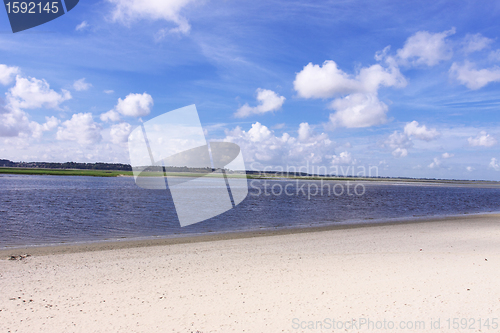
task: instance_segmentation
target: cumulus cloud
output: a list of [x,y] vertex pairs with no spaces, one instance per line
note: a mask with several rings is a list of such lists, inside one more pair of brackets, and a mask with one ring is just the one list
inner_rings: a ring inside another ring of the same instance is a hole
[[294,83],[294,87],[297,92],[299,97],[308,98],[328,98],[355,93],[376,93],[380,86],[395,87],[403,87],[407,84],[406,80],[397,67],[393,66],[385,68],[378,64],[373,65],[369,67],[362,68],[356,76],[350,75],[339,69],[334,61],[328,60],[321,66],[310,63],[304,67],[302,71],[297,74]]
[[4,64],[0,64],[0,84],[5,85],[7,85],[11,83],[16,75],[17,74],[19,73],[19,69],[18,67],[14,67],[8,66]]
[[406,87],[407,81],[393,62],[389,58],[387,68],[377,64],[367,67],[361,68],[356,75],[350,75],[339,69],[334,61],[325,61],[322,66],[309,64],[304,67],[302,71],[297,74],[294,83],[294,87],[299,97],[308,98],[337,98],[330,103],[330,107],[337,112],[329,116],[333,126],[341,126],[350,128],[367,127],[382,124],[386,122],[387,105],[378,99],[378,91],[380,87]]
[[[251,128],[248,132],[246,136],[251,142],[262,142],[270,138],[272,134],[272,132],[264,125],[258,122],[254,123]],[[243,131],[240,133],[244,134],[245,132]]]
[[286,98],[277,94],[273,91],[259,88],[257,90],[257,101],[259,102],[259,106],[251,107],[247,104],[240,107],[234,115],[239,118],[247,117],[253,114],[262,114],[279,110],[282,106]]
[[101,128],[98,124],[93,121],[93,117],[91,113],[79,113],[73,115],[71,119],[64,122],[62,124],[58,129],[56,136],[57,140],[68,141],[75,141],[82,145],[87,145],[94,144],[98,142],[102,139],[100,132]]
[[408,150],[406,148],[402,148],[398,147],[399,148],[394,149],[392,153],[393,156],[398,158],[402,157],[406,157],[408,154]]
[[66,100],[71,99],[69,91],[63,90],[60,94],[50,88],[49,84],[44,80],[39,80],[35,78],[24,78],[18,75],[16,77],[16,84],[7,91],[6,96],[6,102],[0,99],[0,137],[11,137],[22,136],[25,138],[31,135],[36,138],[40,138],[44,132],[52,130],[56,126],[58,121],[55,117],[47,118],[47,123],[41,124],[29,120],[29,116],[24,109],[46,108],[59,109],[59,105]]
[[411,122],[406,124],[404,128],[404,133],[408,136],[412,136],[418,139],[426,141],[430,141],[435,139],[440,136],[440,134],[435,128],[429,129],[424,125],[420,126],[418,122],[417,121],[413,121]]
[[497,140],[493,137],[485,132],[486,131],[482,131],[475,137],[469,137],[468,140],[470,146],[475,147],[480,146],[489,147],[493,146],[497,144]]
[[446,159],[454,157],[454,154],[450,153],[446,153],[448,152],[442,154],[442,158]]
[[121,120],[120,115],[119,113],[113,110],[111,110],[107,112],[100,115],[101,122],[102,121],[106,122],[110,121],[113,122],[117,122]]
[[303,123],[299,126],[297,138],[285,133],[280,136],[276,136],[272,130],[256,121],[247,132],[238,126],[230,131],[226,131],[226,137],[224,141],[237,143],[242,149],[246,161],[250,163],[260,163],[263,165],[301,165],[305,163],[323,163],[328,162],[334,152],[334,146],[325,133],[317,134],[308,123]]
[[449,72],[451,77],[454,78],[471,90],[476,90],[481,88],[492,82],[500,82],[500,67],[496,66],[487,69],[483,69],[477,70],[475,64],[465,60],[464,64],[460,65],[457,63],[453,63],[451,67]]
[[441,61],[450,59],[453,55],[452,46],[450,42],[446,40],[446,38],[456,33],[455,27],[451,29],[440,33],[431,33],[427,31],[419,31],[407,39],[402,49],[397,49],[397,57],[400,63],[407,65],[422,65],[433,66],[437,64]]
[[131,125],[127,123],[119,123],[121,124],[116,124],[112,126],[110,130],[111,140],[114,143],[118,143],[116,144],[127,142],[128,138],[129,135],[132,129]]
[[78,31],[85,30],[89,25],[87,21],[82,21],[81,23],[76,26],[75,30]]
[[124,99],[119,98],[117,104],[113,110],[125,116],[136,117],[140,117],[148,115],[154,103],[152,96],[146,93],[141,94],[137,94],[131,93]]
[[475,170],[473,167],[469,166],[467,166],[466,169],[468,172],[471,172]]
[[77,91],[84,91],[89,89],[92,85],[92,84],[85,82],[85,78],[81,78],[83,79],[76,80],[73,85],[74,89]]
[[299,124],[299,128],[297,132],[298,133],[298,137],[297,138],[299,142],[306,143],[316,142],[320,140],[328,140],[328,135],[324,133],[318,134],[317,134],[311,126],[306,122]]
[[345,152],[341,152],[337,157],[337,155],[333,155],[332,157],[331,164],[334,165],[347,165],[356,164],[356,160],[354,159],[353,158],[350,152],[344,151]]
[[340,126],[350,128],[368,127],[385,123],[387,120],[386,114],[388,110],[387,105],[379,100],[376,94],[367,94],[355,93],[339,99],[335,99],[329,106],[337,112],[330,115],[330,121],[335,126]]
[[412,139],[416,139],[426,141],[430,141],[435,139],[441,135],[435,128],[429,129],[424,125],[419,126],[419,124],[416,120],[411,122],[406,124],[404,128],[403,132],[398,131],[394,131],[387,139],[384,144],[393,149],[392,154],[395,157],[406,157],[408,154],[408,149],[413,148],[413,143]]
[[357,91],[359,88],[359,82],[352,78],[346,73],[339,69],[334,61],[329,60],[324,62],[322,66],[310,63],[304,67],[302,71],[297,74],[294,83],[294,87],[297,92],[299,97],[308,98],[329,98],[337,95],[348,94]]
[[[380,63],[367,67],[363,67],[353,75],[346,73],[332,60],[327,60],[321,65],[309,63],[295,76],[294,85],[298,97],[307,98],[335,98],[329,106],[337,112],[330,115],[330,120],[333,125],[350,128],[375,126],[387,122],[388,105],[379,100],[378,92],[381,87],[388,87],[401,88],[407,86],[407,81],[400,71],[398,65],[422,65],[433,66],[444,60],[450,59],[453,54],[452,44],[446,39],[455,33],[455,28],[450,30],[438,33],[432,33],[425,31],[419,31],[407,39],[403,47],[397,51],[395,56],[389,55],[390,46],[375,54],[375,59]],[[428,141],[433,139],[440,134],[434,129],[428,129],[417,124],[409,124],[407,135]],[[479,48],[481,43],[485,43],[485,39],[478,36],[470,37],[466,38],[470,48]],[[407,152],[402,148],[397,151],[399,156],[404,156]]]
[[494,42],[494,40],[483,36],[482,34],[478,33],[476,34],[467,34],[462,42],[463,50],[466,53],[472,53],[478,51],[480,51],[490,46],[490,44]]
[[0,137],[13,137],[17,136],[21,133],[29,134],[31,131],[28,118],[25,112],[19,109],[15,109],[5,106],[3,101],[4,100],[0,99]]
[[413,145],[408,136],[398,131],[394,131],[388,138],[385,143],[389,145],[392,148],[402,148],[400,147],[408,148],[412,146]]
[[408,154],[408,149],[412,147],[413,143],[407,135],[398,131],[394,131],[388,138],[384,143],[389,146],[393,150],[392,155],[397,158],[402,157],[406,157]]
[[42,137],[43,133],[44,132],[51,131],[57,127],[60,123],[60,120],[53,116],[51,117],[45,117],[46,121],[44,124],[40,124],[36,122],[32,122],[31,121],[30,126],[32,133],[33,138],[38,138]]
[[[187,19],[180,14],[181,10],[190,3],[194,2],[194,0],[171,0],[167,1],[163,0],[107,0],[113,5],[112,16],[112,20],[122,22],[126,24],[140,19],[157,20],[162,20],[174,23],[176,27],[169,30],[171,32],[177,32],[187,34],[191,28]],[[162,29],[160,32],[164,33],[165,29]]]
[[496,158],[492,158],[489,164],[489,168],[491,168],[495,170],[496,171],[500,171],[500,166],[498,160]]
[[432,162],[427,166],[432,169],[437,168],[441,166],[441,161],[436,157],[435,157]]
[[46,108],[58,109],[61,103],[72,98],[71,94],[66,90],[62,89],[60,94],[50,88],[49,84],[44,80],[39,80],[35,78],[24,78],[18,75],[16,78],[16,83],[14,87],[10,88],[6,95],[8,104],[13,108],[23,109]]

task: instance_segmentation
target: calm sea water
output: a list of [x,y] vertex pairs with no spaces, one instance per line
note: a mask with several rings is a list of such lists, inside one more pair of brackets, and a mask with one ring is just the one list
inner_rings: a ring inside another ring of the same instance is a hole
[[[136,186],[132,177],[117,178],[0,175],[0,248],[25,245],[53,244],[71,242],[110,240],[123,238],[176,236],[196,233],[221,232],[267,228],[280,228],[337,223],[373,222],[390,219],[465,214],[500,211],[500,188],[448,187],[393,184],[363,183],[364,188],[357,186],[357,196],[354,191],[355,182],[350,184],[349,193],[345,182],[326,182],[332,191],[334,184],[336,193],[328,195],[327,186],[322,193],[314,193],[315,187],[321,182],[284,180],[266,181],[249,181],[250,193],[242,203],[230,211],[200,223],[186,227],[180,227],[172,200],[168,191],[146,190]],[[289,195],[279,192],[286,187]],[[311,194],[308,199],[308,186]]]

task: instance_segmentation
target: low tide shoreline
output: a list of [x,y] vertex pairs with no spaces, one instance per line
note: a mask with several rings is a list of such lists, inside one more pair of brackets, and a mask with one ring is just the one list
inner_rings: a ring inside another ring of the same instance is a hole
[[448,221],[480,221],[486,219],[496,218],[500,219],[500,213],[479,213],[477,214],[470,214],[446,216],[436,216],[393,219],[386,221],[380,220],[376,222],[344,223],[322,225],[308,226],[301,225],[296,227],[272,229],[241,231],[218,233],[176,235],[172,237],[149,238],[114,240],[109,240],[85,242],[73,242],[47,245],[21,246],[17,246],[10,248],[0,249],[0,259],[18,255],[43,256],[57,254],[90,252],[148,247],[220,241],[261,237],[267,237],[305,233],[312,233],[328,231],[367,228],[375,228],[379,227],[405,224],[436,223]]

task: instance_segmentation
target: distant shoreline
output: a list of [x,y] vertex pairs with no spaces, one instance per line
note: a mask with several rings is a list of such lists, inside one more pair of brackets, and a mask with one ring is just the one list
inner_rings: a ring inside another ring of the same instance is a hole
[[[440,184],[451,185],[487,185],[500,186],[500,181],[474,180],[431,179],[423,178],[360,177],[330,176],[319,176],[315,175],[305,176],[288,176],[263,171],[260,175],[257,173],[251,174],[247,174],[247,179],[288,180],[299,180],[318,181],[322,180],[329,181],[358,181],[375,182],[406,183],[410,184],[415,183]],[[30,175],[76,176],[103,177],[130,177],[134,176],[133,171],[113,170],[73,169],[55,169],[33,168],[5,167],[0,167],[0,176],[3,174]],[[198,177],[207,175],[207,173],[191,172],[167,172],[165,176],[188,177]],[[242,177],[242,174],[238,173],[232,174],[228,172],[227,177]]]

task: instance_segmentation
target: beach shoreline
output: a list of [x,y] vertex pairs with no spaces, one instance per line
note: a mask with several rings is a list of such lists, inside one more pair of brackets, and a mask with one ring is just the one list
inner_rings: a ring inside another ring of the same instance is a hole
[[15,246],[8,248],[0,249],[0,259],[23,254],[42,256],[56,254],[90,252],[111,250],[184,244],[203,242],[223,241],[227,240],[252,238],[259,237],[268,237],[293,234],[317,232],[386,226],[406,224],[425,223],[437,223],[446,221],[479,220],[493,218],[500,218],[500,213],[496,212],[488,213],[463,214],[459,215],[413,217],[405,218],[382,219],[375,221],[365,222],[345,223],[343,222],[312,225],[300,225],[291,227],[277,228],[267,228],[238,231],[218,232],[187,234],[179,234],[162,237],[127,238],[119,239],[61,243],[42,245],[37,245]]

